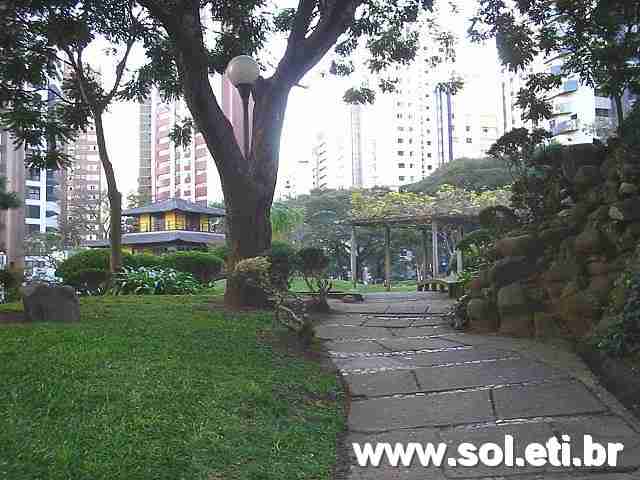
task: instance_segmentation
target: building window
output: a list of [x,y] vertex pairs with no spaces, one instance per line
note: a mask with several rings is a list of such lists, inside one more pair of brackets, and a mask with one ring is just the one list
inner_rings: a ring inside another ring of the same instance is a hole
[[428,165],[427,168],[428,170],[432,170],[432,165]]
[[398,126],[397,129],[399,131],[404,131],[404,127],[402,126]]
[[431,158],[432,156],[431,152],[430,154],[429,152],[427,155],[427,158]]
[[405,176],[400,176],[398,177],[399,181],[403,181],[405,180]]
[[40,200],[40,188],[38,187],[28,187],[27,192],[27,198],[33,200]]
[[466,132],[470,132],[471,131],[471,127],[470,126],[466,126],[465,128]]
[[472,139],[470,138],[466,138],[466,143],[470,144],[472,143]]
[[609,117],[610,115],[610,109],[602,108],[596,108],[595,111],[595,115],[599,117]]
[[428,142],[427,140],[427,145],[430,146],[431,146],[432,142],[429,140]]
[[400,144],[404,142],[405,141],[401,138],[398,138],[397,141],[398,144]]
[[483,130],[483,134],[488,134],[488,131],[489,129],[485,127],[481,130]]
[[403,169],[405,168],[405,163],[398,163],[398,168]]
[[399,150],[398,152],[397,150],[397,155],[400,156],[404,156],[404,152],[403,150]]
[[26,208],[26,217],[31,218],[35,218],[39,219],[40,217],[40,206],[31,205],[27,205]]

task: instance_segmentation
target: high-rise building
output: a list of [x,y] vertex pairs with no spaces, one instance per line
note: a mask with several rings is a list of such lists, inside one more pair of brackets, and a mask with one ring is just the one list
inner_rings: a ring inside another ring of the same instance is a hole
[[617,125],[615,107],[611,99],[603,95],[597,90],[581,82],[577,76],[570,76],[564,79],[560,87],[546,93],[552,110],[552,117],[535,125],[530,121],[522,120],[523,112],[516,104],[518,91],[526,85],[527,76],[535,72],[544,72],[557,74],[561,72],[563,61],[562,54],[542,59],[536,59],[527,70],[515,73],[502,69],[500,82],[501,86],[500,108],[501,114],[500,129],[503,134],[513,129],[522,127],[530,129],[537,126],[551,132],[553,141],[563,144],[591,143],[594,138],[601,139],[607,138]]
[[148,96],[139,106],[139,158],[138,181],[138,195],[143,199],[150,201],[152,197],[152,140],[153,136],[152,131],[152,97]]
[[105,235],[103,227],[103,207],[105,203],[106,185],[102,171],[102,166],[99,155],[96,134],[94,126],[90,126],[83,132],[79,132],[75,140],[67,145],[67,154],[71,157],[72,163],[64,172],[62,187],[65,193],[62,204],[62,214],[66,223],[83,223],[76,241],[90,241],[103,239]]
[[170,137],[171,129],[191,115],[184,101],[163,102],[156,91],[153,95],[152,108],[152,152],[151,175],[152,197],[153,202],[166,200],[170,198],[178,198],[186,200],[205,206],[212,202],[219,202],[223,200],[222,190],[219,175],[214,162],[201,133],[196,133],[188,146],[174,144]]

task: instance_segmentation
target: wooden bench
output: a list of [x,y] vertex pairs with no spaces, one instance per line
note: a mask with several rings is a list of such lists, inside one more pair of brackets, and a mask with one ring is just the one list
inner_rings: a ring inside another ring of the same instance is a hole
[[433,291],[448,292],[450,298],[460,298],[464,293],[464,286],[462,282],[443,279],[427,279],[417,284],[417,291],[421,292],[428,291]]

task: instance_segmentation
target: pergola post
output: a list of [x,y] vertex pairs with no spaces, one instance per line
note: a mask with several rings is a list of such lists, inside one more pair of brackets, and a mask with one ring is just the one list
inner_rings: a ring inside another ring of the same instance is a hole
[[[462,273],[464,269],[463,260],[463,256],[462,252],[458,247],[456,250],[457,258],[456,256],[457,273],[460,274]],[[462,227],[460,227],[457,232],[457,243],[459,243],[462,239],[463,235],[463,231]]]
[[428,261],[428,243],[427,230],[424,228],[421,229],[422,245],[422,250],[423,258],[422,267],[423,282],[427,277],[427,270],[429,262]]
[[387,291],[390,291],[391,287],[391,259],[390,236],[390,227],[387,225],[385,225],[385,286]]
[[432,220],[432,255],[433,273],[433,277],[436,278],[439,276],[439,266],[438,243],[438,224],[436,220]]
[[356,232],[356,228],[354,224],[351,229],[350,254],[350,264],[352,281],[354,289],[357,288],[357,249]]

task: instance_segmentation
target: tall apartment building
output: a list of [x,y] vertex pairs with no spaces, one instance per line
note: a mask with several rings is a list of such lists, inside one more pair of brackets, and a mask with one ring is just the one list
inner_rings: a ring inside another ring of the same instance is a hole
[[[565,79],[560,87],[547,93],[552,109],[552,117],[539,123],[538,127],[548,129],[553,135],[552,140],[565,144],[591,143],[594,138],[605,139],[617,125],[615,107],[611,99],[603,95],[596,89],[582,83],[576,76]],[[501,117],[500,126],[501,134],[513,129],[523,127],[531,129],[535,126],[532,122],[522,120],[522,110],[515,104],[518,92],[525,85],[527,76],[534,72],[560,73],[562,67],[563,57],[559,55],[543,59],[537,59],[526,71],[514,73],[502,69],[500,82],[501,88],[500,105]]]
[[385,132],[379,139],[385,141],[380,156],[386,160],[380,178],[385,180],[380,184],[397,188],[404,184],[416,182],[430,175],[435,169],[452,160],[463,157],[476,158],[485,156],[492,143],[498,138],[498,113],[494,99],[495,77],[489,69],[485,72],[471,71],[461,73],[464,83],[463,88],[453,95],[437,87],[444,77],[440,71],[432,69],[427,62],[428,50],[423,50],[413,65],[398,68],[397,73],[398,82],[396,91],[390,95],[390,106],[386,114],[388,121]]
[[150,200],[152,197],[152,160],[153,156],[152,145],[153,134],[152,129],[153,124],[152,119],[152,97],[148,96],[143,103],[139,104],[139,158],[138,181],[138,194],[140,198]]
[[67,145],[67,153],[73,159],[70,167],[65,170],[64,175],[63,188],[65,193],[62,208],[62,214],[67,222],[82,221],[83,227],[79,240],[86,241],[101,240],[105,236],[102,227],[103,206],[106,200],[106,183],[102,171],[102,166],[99,156],[95,128],[91,126],[84,132],[80,132],[74,141]]
[[222,190],[219,176],[213,158],[209,152],[201,133],[196,133],[188,146],[175,145],[170,138],[169,134],[174,126],[190,116],[190,112],[183,101],[163,102],[157,92],[153,94],[152,111],[152,152],[151,175],[152,200],[157,202],[173,198],[180,198],[205,206],[212,202],[219,202],[223,200]]

